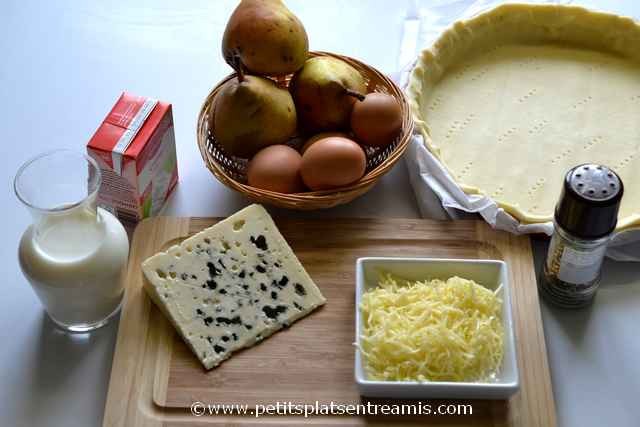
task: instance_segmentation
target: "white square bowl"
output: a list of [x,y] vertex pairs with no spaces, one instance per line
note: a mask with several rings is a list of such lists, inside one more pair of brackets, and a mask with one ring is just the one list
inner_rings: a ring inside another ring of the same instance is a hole
[[376,258],[358,258],[356,265],[356,342],[360,343],[360,337],[363,329],[360,305],[363,293],[377,286],[380,271],[388,272],[407,280],[446,279],[455,276],[473,280],[493,291],[503,284],[501,295],[503,302],[502,318],[504,327],[504,355],[502,365],[496,379],[491,382],[429,382],[407,381],[377,381],[367,379],[363,357],[360,351],[356,348],[355,361],[355,379],[361,395],[371,397],[382,397],[404,399],[420,399],[424,398],[439,399],[507,399],[519,390],[519,376],[517,363],[513,322],[511,313],[510,286],[506,262],[494,260],[473,260],[418,258],[396,258],[378,257]]

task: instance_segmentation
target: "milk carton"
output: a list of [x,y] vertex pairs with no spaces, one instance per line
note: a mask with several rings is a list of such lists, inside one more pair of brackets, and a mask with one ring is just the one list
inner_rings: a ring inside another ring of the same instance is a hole
[[93,136],[87,146],[88,154],[97,161],[102,173],[102,183],[98,196],[98,204],[114,213],[120,219],[126,222],[136,222],[144,218],[156,215],[162,208],[177,183],[178,177],[174,130],[171,104],[124,92]]

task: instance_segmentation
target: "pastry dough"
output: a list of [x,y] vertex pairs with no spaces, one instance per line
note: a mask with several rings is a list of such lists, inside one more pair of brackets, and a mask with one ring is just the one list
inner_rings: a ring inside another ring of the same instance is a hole
[[551,221],[566,170],[581,163],[602,163],[614,169],[622,178],[625,190],[619,216],[618,230],[640,224],[640,26],[631,19],[570,6],[509,4],[501,6],[467,21],[455,23],[431,48],[423,52],[411,74],[408,89],[409,100],[418,126],[430,151],[438,157],[465,192],[486,194],[523,223]]

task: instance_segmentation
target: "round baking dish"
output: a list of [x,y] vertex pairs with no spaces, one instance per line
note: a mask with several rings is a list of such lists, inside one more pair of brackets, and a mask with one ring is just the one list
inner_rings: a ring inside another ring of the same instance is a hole
[[625,184],[625,194],[619,216],[618,231],[640,225],[640,70],[640,26],[632,19],[565,5],[506,4],[455,24],[442,34],[432,47],[423,51],[411,73],[407,91],[416,126],[423,136],[427,147],[439,160],[466,193],[487,195],[524,224],[551,221],[565,172],[579,163],[602,163],[618,172]]

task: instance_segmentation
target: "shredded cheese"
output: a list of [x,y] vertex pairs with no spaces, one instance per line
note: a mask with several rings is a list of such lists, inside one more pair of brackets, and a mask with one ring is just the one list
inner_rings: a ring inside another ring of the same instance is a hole
[[439,280],[401,283],[389,274],[382,276],[378,287],[365,293],[360,306],[364,328],[358,345],[364,357],[368,378],[375,380],[408,381],[488,381],[497,373],[503,359],[503,327],[501,319],[502,301],[497,295],[499,289],[494,292],[470,280],[454,277],[444,281]]

